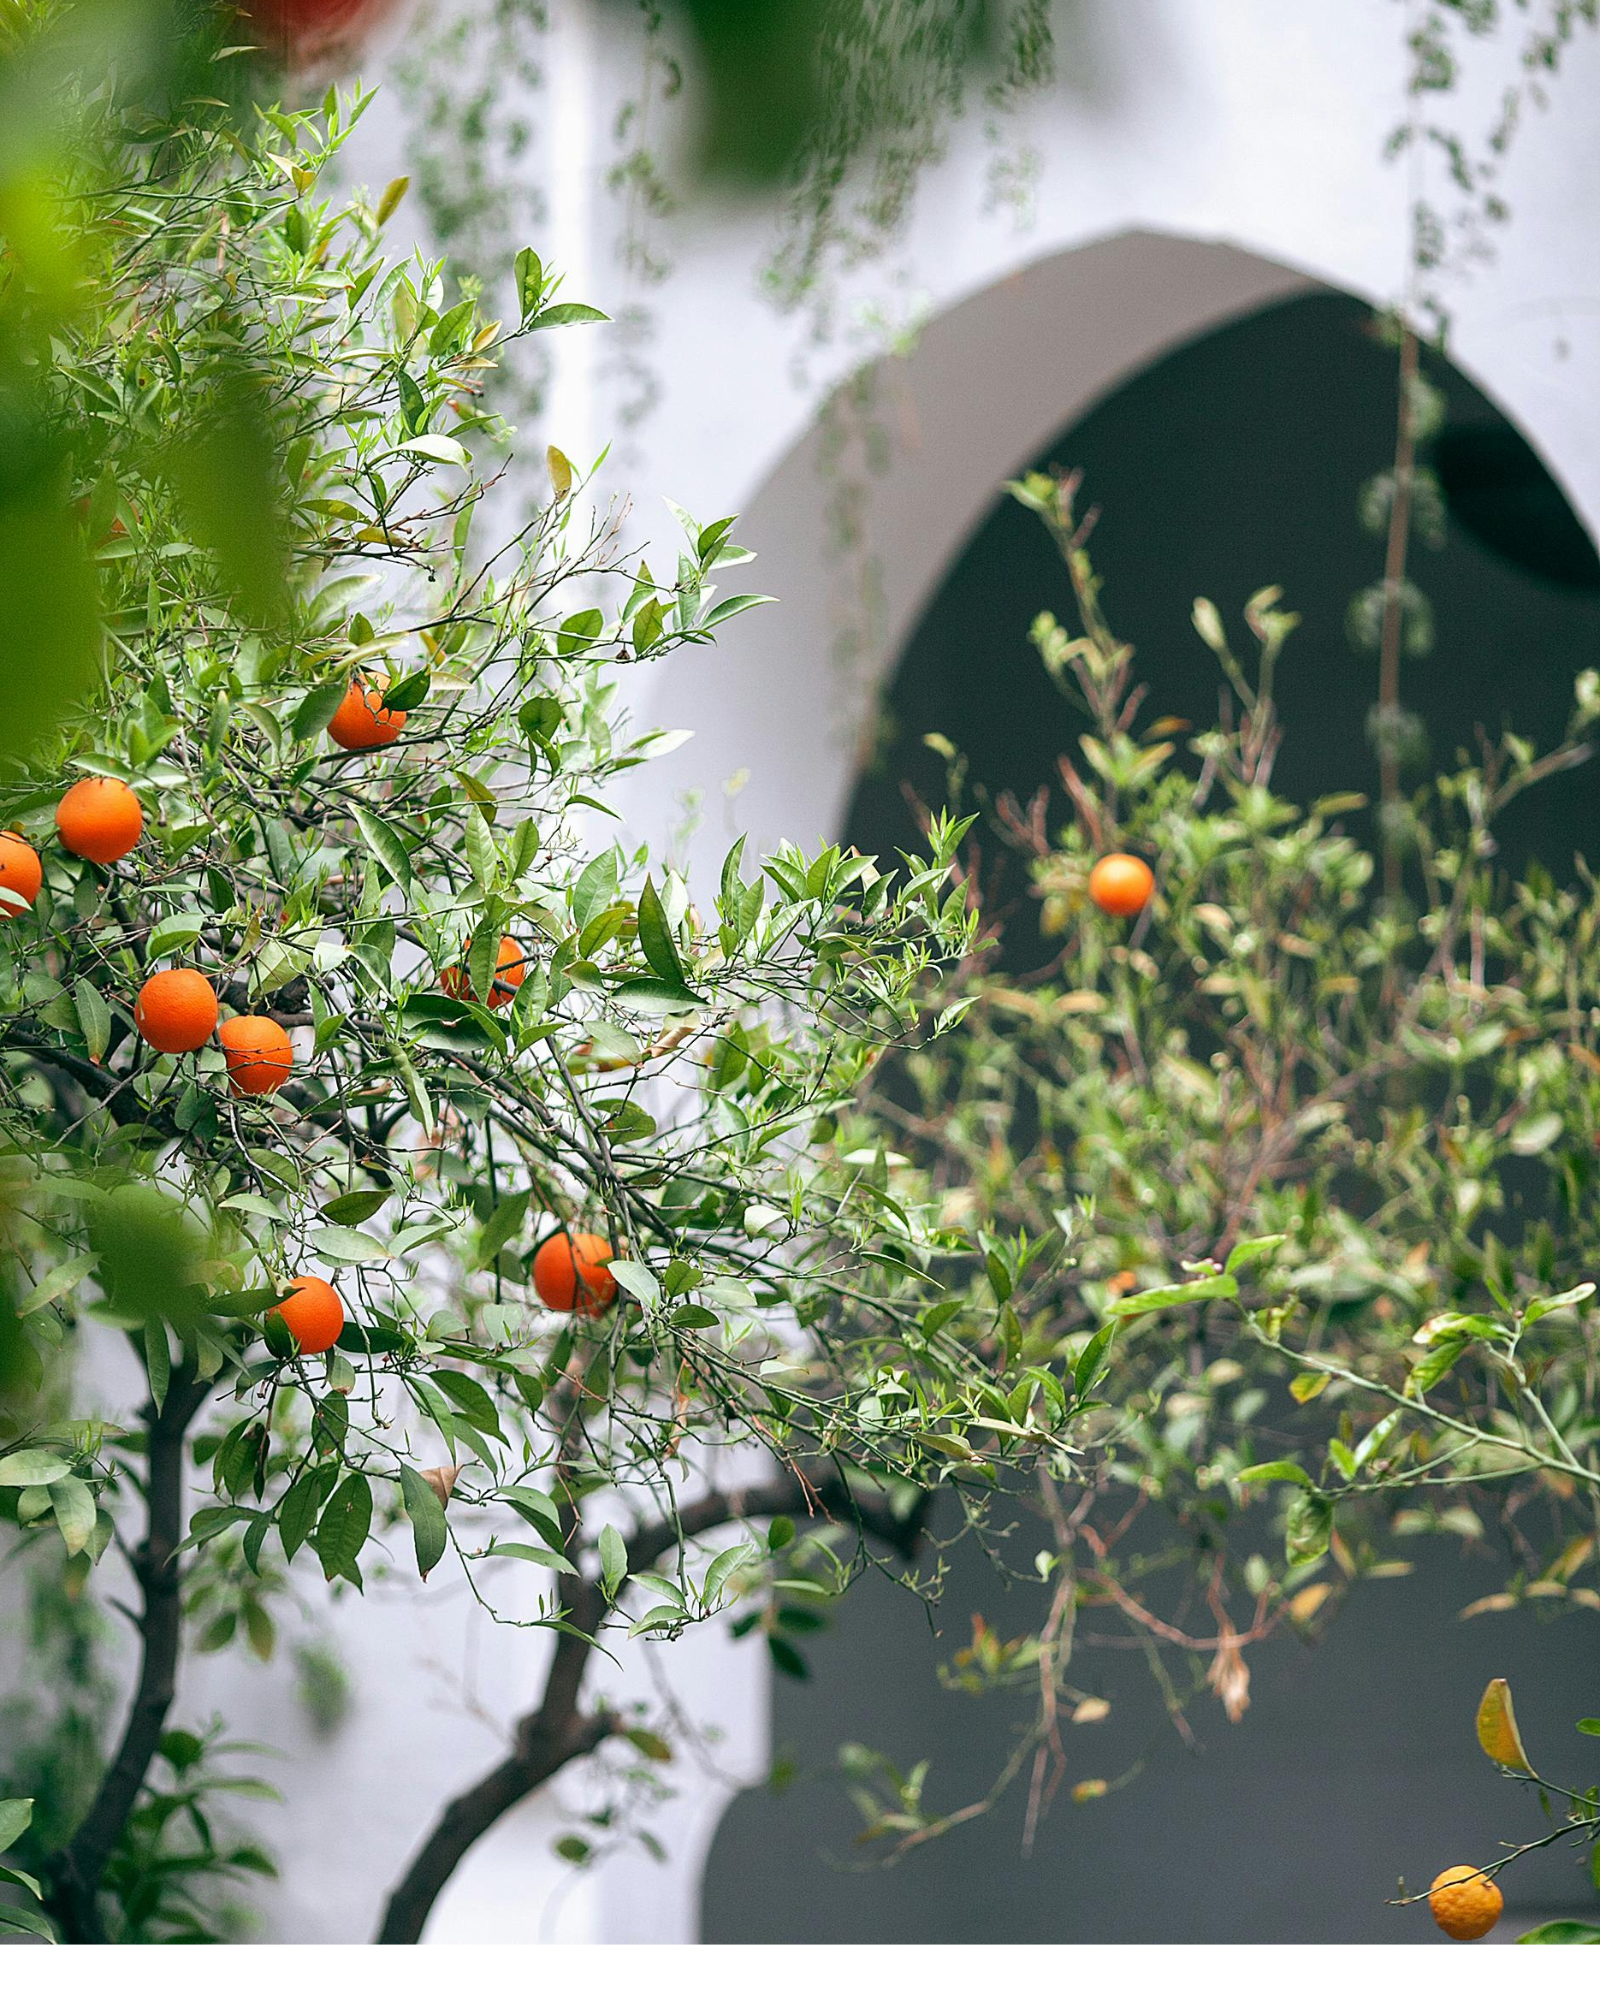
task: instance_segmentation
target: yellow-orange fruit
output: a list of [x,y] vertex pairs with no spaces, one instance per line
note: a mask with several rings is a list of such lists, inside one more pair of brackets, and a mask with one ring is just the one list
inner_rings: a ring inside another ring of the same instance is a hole
[[1503,1911],[1503,1896],[1498,1886],[1478,1869],[1464,1864],[1444,1869],[1433,1881],[1428,1899],[1431,1911],[1440,1929],[1456,1941],[1476,1941],[1493,1929]]
[[291,1281],[290,1294],[269,1314],[269,1318],[282,1324],[302,1354],[319,1354],[333,1347],[344,1328],[345,1314],[341,1299],[331,1284],[315,1274],[299,1274]]
[[218,1023],[218,999],[209,981],[194,968],[175,968],[154,974],[141,987],[134,1010],[135,1024],[144,1041],[162,1053],[184,1053],[200,1048],[209,1038]]
[[586,1317],[599,1317],[610,1305],[617,1295],[617,1282],[607,1267],[614,1256],[613,1246],[602,1236],[582,1232],[571,1234],[561,1231],[547,1238],[536,1251],[531,1271],[537,1296],[552,1310],[577,1313]]
[[[18,896],[31,908],[42,885],[42,867],[38,854],[26,841],[14,833],[0,833],[0,886]],[[21,913],[16,904],[0,899],[0,921],[7,921]]]
[[387,746],[397,739],[406,723],[405,711],[391,711],[383,706],[381,692],[353,681],[327,726],[328,733],[339,746],[346,749],[367,749]]
[[96,775],[77,782],[64,795],[56,807],[55,820],[61,842],[72,853],[102,865],[110,865],[129,853],[141,837],[144,820],[141,805],[132,788],[119,779]]
[[275,1091],[289,1079],[293,1064],[292,1040],[280,1024],[265,1016],[237,1016],[222,1023],[217,1036],[224,1049],[232,1092],[236,1096],[266,1095]]
[[[496,970],[488,998],[489,1008],[495,1009],[509,1005],[527,974],[527,959],[522,947],[511,936],[503,936],[498,949]],[[440,984],[449,997],[465,1000],[472,997],[469,977],[464,964],[447,968],[441,975]],[[466,949],[470,952],[471,939]]]
[[1152,871],[1142,859],[1125,853],[1114,853],[1101,858],[1092,869],[1088,883],[1090,897],[1099,909],[1108,914],[1123,917],[1136,916],[1144,909],[1153,892],[1154,882]]

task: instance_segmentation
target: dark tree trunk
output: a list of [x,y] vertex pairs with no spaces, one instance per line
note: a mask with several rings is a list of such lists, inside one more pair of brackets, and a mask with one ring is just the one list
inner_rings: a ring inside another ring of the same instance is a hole
[[184,1537],[185,1439],[189,1424],[210,1390],[186,1369],[175,1371],[161,1412],[147,1404],[147,1531],[132,1564],[141,1592],[139,1677],[121,1740],[90,1808],[71,1840],[49,1863],[49,1907],[66,1943],[106,1943],[98,1897],[101,1879],[137,1799],[158,1746],[175,1693],[181,1645],[181,1576],[175,1553]]

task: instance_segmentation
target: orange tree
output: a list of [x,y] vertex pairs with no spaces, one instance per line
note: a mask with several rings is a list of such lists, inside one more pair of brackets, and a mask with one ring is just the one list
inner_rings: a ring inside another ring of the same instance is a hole
[[[1042,613],[1032,631],[1043,669],[1078,719],[1058,801],[998,801],[990,836],[1023,855],[1055,958],[1037,975],[1013,977],[981,950],[929,1000],[963,1024],[880,1071],[860,1131],[896,1134],[890,1191],[988,1248],[1009,1363],[1028,1380],[1099,1381],[1072,1424],[1072,1455],[1039,1465],[1031,1534],[1001,1513],[982,1526],[1001,1565],[1046,1580],[1048,1607],[1030,1630],[979,1632],[948,1670],[957,1686],[1033,1686],[1036,1715],[1002,1781],[1030,1778],[1030,1825],[1070,1766],[1061,1720],[1094,1700],[1081,1667],[1096,1643],[1142,1647],[1176,1724],[1197,1695],[1239,1720],[1249,1705],[1249,1648],[1278,1630],[1319,1631],[1361,1579],[1403,1575],[1418,1536],[1464,1537],[1499,1553],[1505,1580],[1473,1613],[1600,1616],[1600,1336],[1593,1304],[1600,1253],[1593,1188],[1600,1143],[1600,918],[1587,866],[1566,886],[1535,865],[1518,881],[1496,860],[1495,821],[1526,788],[1585,762],[1600,703],[1596,674],[1579,675],[1568,738],[1544,751],[1513,735],[1394,796],[1369,843],[1358,792],[1299,807],[1271,788],[1281,728],[1273,693],[1295,622],[1269,588],[1246,606],[1247,647],[1237,650],[1216,607],[1197,601],[1193,623],[1222,670],[1216,726],[1146,719],[1131,650],[1115,638],[1075,506],[1077,478],[1034,473],[1010,490],[1053,534],[1068,570],[1071,622]],[[892,1845],[920,1840],[988,1803],[933,1809],[918,1782],[857,1751],[868,1830]],[[1551,1838],[1592,1846],[1600,1826],[1594,1790],[1572,1790]],[[1396,846],[1400,891],[1382,892],[1382,854]],[[1092,1769],[1076,1780],[1085,1802],[1108,1788]]]
[[[404,1546],[420,1574],[456,1564],[486,1616],[533,1626],[549,1651],[544,1689],[501,1762],[443,1812],[390,1903],[382,1936],[409,1941],[471,1841],[570,1760],[623,1737],[646,1759],[670,1754],[660,1735],[583,1695],[595,1647],[670,1636],[739,1597],[782,1656],[789,1575],[825,1596],[877,1547],[912,1548],[933,1469],[978,1459],[970,1428],[1042,1451],[1075,1401],[1070,1382],[1021,1423],[1004,1352],[985,1342],[995,1303],[961,1287],[982,1251],[895,1200],[881,1149],[836,1137],[873,1061],[918,1025],[919,980],[971,940],[951,821],[893,875],[853,852],[729,854],[718,884],[696,887],[621,835],[606,795],[623,770],[671,745],[631,734],[615,686],[636,665],[706,641],[751,598],[718,595],[733,523],[683,521],[684,548],[658,579],[553,449],[548,504],[529,522],[496,521],[488,494],[511,448],[486,393],[504,345],[599,316],[564,300],[532,249],[515,256],[518,323],[490,325],[439,264],[385,254],[381,230],[403,187],[374,202],[318,194],[361,101],[331,94],[316,114],[232,115],[220,52],[200,93],[141,99],[119,65],[75,59],[71,14],[30,8],[5,15],[6,101],[48,108],[52,141],[5,185],[0,358],[38,470],[0,564],[46,549],[67,637],[28,599],[8,629],[19,682],[57,676],[0,770],[0,1174],[7,1256],[0,1298],[0,1497],[24,1560],[64,1557],[69,1595],[136,1584],[138,1667],[121,1734],[80,1797],[0,1805],[59,1933],[70,1939],[208,1936],[208,1875],[263,1867],[260,1853],[177,1843],[205,1802],[207,1744],[168,1725],[185,1645],[272,1647],[272,1593],[304,1573],[353,1590]],[[546,1584],[536,1617],[510,1620],[503,1583],[533,1568]],[[49,1930],[37,1908],[4,1908],[0,1923]]]

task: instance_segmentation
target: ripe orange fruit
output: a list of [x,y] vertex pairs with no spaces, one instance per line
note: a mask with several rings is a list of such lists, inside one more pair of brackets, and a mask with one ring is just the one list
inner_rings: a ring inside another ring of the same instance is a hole
[[[491,985],[487,1004],[493,1009],[509,1005],[527,974],[527,959],[522,947],[511,936],[503,936],[498,949],[496,973]],[[464,1000],[472,998],[469,978],[464,964],[447,968],[441,975],[440,984],[449,997]],[[470,953],[470,938],[466,947]]]
[[54,817],[62,844],[73,854],[107,866],[123,858],[137,843],[143,831],[143,811],[134,790],[119,779],[101,776],[85,778],[72,786],[59,801]]
[[246,1016],[230,1018],[218,1029],[218,1039],[224,1048],[232,1093],[236,1096],[270,1095],[288,1080],[294,1060],[291,1039],[282,1026],[268,1017]]
[[405,725],[407,717],[405,711],[390,711],[383,706],[381,692],[358,681],[352,683],[327,726],[328,733],[339,746],[346,749],[368,749],[387,746],[397,739]]
[[289,1296],[269,1314],[269,1318],[282,1323],[302,1354],[320,1354],[334,1346],[344,1328],[345,1314],[341,1299],[331,1284],[315,1274],[298,1274],[291,1282]]
[[155,973],[141,987],[134,1010],[135,1025],[145,1042],[162,1053],[184,1053],[200,1048],[209,1038],[218,1023],[218,999],[209,981],[194,968],[176,968]]
[[1142,859],[1125,853],[1114,853],[1102,857],[1091,870],[1088,886],[1091,899],[1106,914],[1122,917],[1136,916],[1144,909],[1153,892],[1154,882],[1152,871]]
[[617,1296],[617,1282],[607,1267],[615,1254],[611,1243],[596,1234],[559,1232],[548,1237],[539,1247],[533,1259],[532,1276],[536,1293],[549,1309],[595,1318],[603,1313]]
[[1503,1896],[1497,1885],[1476,1868],[1459,1865],[1445,1869],[1433,1881],[1428,1900],[1431,1911],[1440,1929],[1456,1941],[1473,1941],[1484,1937],[1495,1925],[1503,1912]]
[[217,997],[208,979],[192,968],[174,968],[151,975],[139,990],[134,1011],[135,1025],[146,1043],[163,1053],[187,1053],[201,1047],[215,1029],[218,1013]]
[[[42,885],[42,866],[37,852],[18,835],[10,832],[0,833],[0,886],[18,896],[31,909]],[[0,898],[0,921],[6,921],[20,914],[18,905]]]

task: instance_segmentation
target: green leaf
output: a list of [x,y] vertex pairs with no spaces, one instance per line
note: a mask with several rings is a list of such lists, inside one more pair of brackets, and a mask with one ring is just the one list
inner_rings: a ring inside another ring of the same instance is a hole
[[481,1230],[478,1249],[478,1263],[483,1269],[492,1267],[502,1248],[521,1230],[530,1202],[530,1192],[525,1190],[508,1197],[499,1203]]
[[390,1252],[378,1239],[363,1231],[341,1226],[326,1226],[310,1232],[309,1242],[318,1254],[328,1262],[340,1265],[357,1265],[388,1260]]
[[1108,1310],[1117,1317],[1129,1317],[1215,1299],[1232,1299],[1238,1296],[1237,1280],[1225,1272],[1181,1284],[1159,1287],[1112,1302]]
[[31,1824],[34,1802],[32,1798],[0,1800],[0,1854],[9,1851]]
[[435,1369],[430,1379],[458,1410],[477,1428],[505,1442],[497,1407],[484,1386],[473,1378],[454,1370]]
[[719,1553],[708,1568],[702,1591],[703,1601],[708,1604],[715,1603],[728,1580],[740,1569],[762,1561],[761,1551],[747,1542],[742,1542]]
[[98,990],[87,979],[80,978],[75,981],[73,990],[74,1006],[90,1060],[97,1063],[103,1059],[109,1040],[111,1025],[110,1011]]
[[1256,1465],[1241,1470],[1238,1475],[1240,1483],[1265,1483],[1281,1481],[1291,1482],[1309,1490],[1313,1489],[1314,1482],[1302,1467],[1293,1461],[1282,1459]]
[[706,1007],[708,1003],[704,997],[680,984],[652,977],[636,977],[620,981],[612,990],[617,1001],[639,1013],[650,1014],[687,1013]]
[[1600,1718],[1582,1718],[1576,1726],[1580,1733],[1600,1737]]
[[1517,1944],[1552,1945],[1600,1945],[1600,1927],[1571,1919],[1561,1919],[1547,1922],[1518,1937]]
[[69,1555],[76,1555],[87,1546],[94,1532],[96,1517],[96,1505],[91,1491],[81,1480],[69,1477],[53,1483],[48,1489],[59,1529]]
[[323,684],[311,690],[299,703],[291,720],[290,732],[295,741],[303,742],[325,730],[349,690],[349,681],[342,679]]
[[425,458],[431,461],[466,467],[469,457],[466,447],[459,439],[440,433],[428,433],[406,438],[399,448],[404,453]]
[[600,1531],[598,1544],[605,1593],[608,1599],[615,1599],[628,1572],[627,1552],[623,1537],[614,1525],[606,1524]]
[[12,1453],[0,1459],[0,1487],[48,1486],[70,1474],[71,1468],[68,1463],[52,1452],[39,1449],[30,1449]]
[[43,1913],[13,1905],[0,1905],[0,1934],[11,1932],[37,1936],[53,1944],[58,1942],[54,1929]]
[[609,1272],[620,1286],[647,1308],[658,1303],[661,1297],[660,1283],[655,1274],[646,1265],[630,1260],[614,1260],[608,1266]]
[[686,989],[686,975],[663,908],[652,881],[647,878],[639,898],[637,916],[640,947],[647,962],[662,981],[679,989]]
[[1549,1314],[1582,1303],[1595,1295],[1596,1285],[1587,1281],[1557,1295],[1532,1300],[1523,1311],[1523,1326],[1530,1326]]
[[751,608],[777,602],[772,596],[754,593],[746,593],[729,597],[715,605],[701,621],[702,629],[711,629]]
[[370,1485],[363,1474],[353,1471],[340,1484],[324,1509],[312,1541],[327,1580],[343,1576],[360,1587],[362,1581],[356,1560],[365,1544],[371,1527],[373,1505]]
[[328,1473],[318,1468],[301,1474],[285,1495],[278,1512],[279,1533],[286,1560],[291,1562],[310,1536],[329,1485]]
[[589,305],[574,302],[554,305],[537,314],[529,323],[529,331],[539,330],[555,326],[608,321],[609,315]]
[[389,1189],[353,1190],[329,1200],[319,1211],[320,1216],[328,1222],[340,1225],[354,1225],[365,1221],[378,1211],[392,1196]]
[[525,319],[535,312],[543,295],[544,281],[541,261],[531,247],[519,250],[514,260],[514,276],[517,292],[520,316]]
[[146,961],[187,950],[195,943],[204,927],[204,918],[192,915],[180,915],[165,919],[153,927],[146,942]]
[[409,1465],[401,1465],[401,1483],[404,1506],[412,1525],[415,1552],[419,1575],[425,1579],[445,1553],[449,1540],[444,1507],[434,1489],[418,1470]]
[[423,667],[393,683],[384,690],[383,705],[388,711],[409,713],[425,704],[431,690],[431,671]]
[[1281,1233],[1242,1240],[1236,1244],[1226,1260],[1225,1273],[1231,1275],[1251,1263],[1267,1260],[1287,1238]]
[[170,1381],[170,1350],[166,1325],[160,1318],[153,1318],[146,1322],[143,1334],[143,1343],[152,1402],[158,1413],[163,1409]]
[[352,816],[366,844],[392,882],[401,889],[408,889],[414,884],[409,851],[403,841],[395,831],[362,806],[354,804],[351,808]]
[[578,1574],[576,1567],[569,1558],[555,1550],[518,1543],[496,1541],[488,1551],[489,1555],[511,1557],[566,1574]]
[[574,922],[581,932],[614,899],[618,883],[618,871],[615,850],[609,849],[595,857],[584,867],[572,889],[571,903]]

